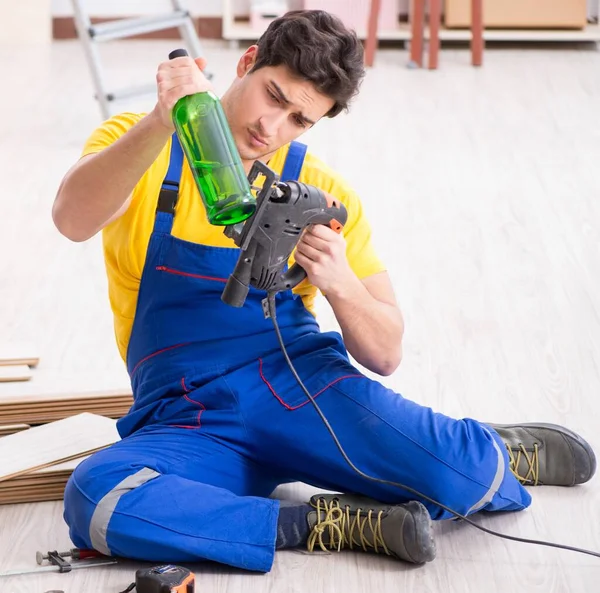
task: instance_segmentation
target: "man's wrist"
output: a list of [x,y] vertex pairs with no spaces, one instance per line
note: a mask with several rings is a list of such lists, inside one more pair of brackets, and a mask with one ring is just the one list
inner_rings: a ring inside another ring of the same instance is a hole
[[350,272],[347,277],[337,283],[333,283],[329,290],[325,293],[325,297],[330,301],[351,301],[363,298],[366,288],[357,276],[351,271]]
[[172,135],[175,130],[174,125],[166,126],[161,116],[155,108],[147,116],[152,132],[163,135],[167,138]]

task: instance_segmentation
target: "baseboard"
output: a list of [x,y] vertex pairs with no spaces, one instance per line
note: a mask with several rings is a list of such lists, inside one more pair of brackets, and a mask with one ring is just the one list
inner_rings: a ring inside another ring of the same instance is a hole
[[[222,39],[222,17],[193,17],[198,36],[202,39]],[[56,40],[72,39],[77,38],[77,34],[73,17],[53,17],[52,22],[52,38]],[[173,28],[160,31],[133,36],[126,39],[179,39],[180,35],[178,29]],[[90,17],[92,24],[96,24],[121,19],[127,17]]]

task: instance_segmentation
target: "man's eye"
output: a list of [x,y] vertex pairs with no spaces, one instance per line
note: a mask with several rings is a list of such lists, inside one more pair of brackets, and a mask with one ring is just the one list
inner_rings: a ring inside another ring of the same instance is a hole
[[300,126],[305,127],[305,121],[301,118],[297,116],[294,119],[296,124]]
[[279,102],[279,100],[277,96],[272,92],[268,90],[268,93],[271,98],[277,102]]

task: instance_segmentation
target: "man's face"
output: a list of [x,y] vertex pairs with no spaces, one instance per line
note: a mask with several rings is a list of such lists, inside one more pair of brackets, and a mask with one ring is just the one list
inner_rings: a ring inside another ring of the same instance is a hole
[[294,78],[286,66],[264,67],[254,72],[249,73],[256,56],[256,49],[254,45],[241,58],[238,66],[236,79],[223,98],[223,104],[231,130],[242,160],[251,161],[259,159],[266,161],[277,149],[300,136],[329,111],[335,103],[332,99],[318,92],[312,83]]

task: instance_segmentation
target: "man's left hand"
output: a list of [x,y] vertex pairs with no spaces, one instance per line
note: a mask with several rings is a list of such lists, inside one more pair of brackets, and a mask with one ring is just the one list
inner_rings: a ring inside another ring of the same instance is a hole
[[325,225],[319,224],[309,226],[298,243],[295,255],[295,261],[305,269],[309,282],[324,294],[333,294],[341,292],[344,286],[357,280],[357,279],[348,262],[346,255],[346,243],[344,237]]

